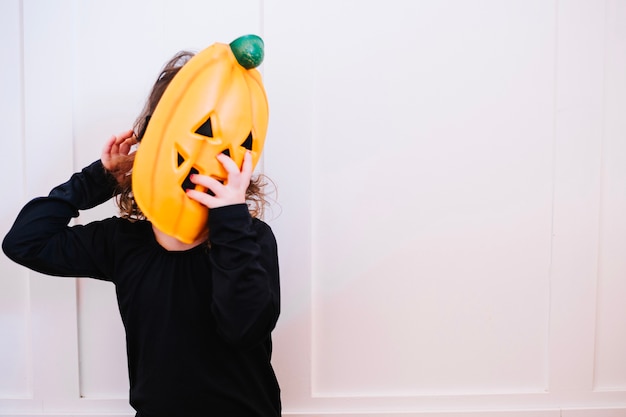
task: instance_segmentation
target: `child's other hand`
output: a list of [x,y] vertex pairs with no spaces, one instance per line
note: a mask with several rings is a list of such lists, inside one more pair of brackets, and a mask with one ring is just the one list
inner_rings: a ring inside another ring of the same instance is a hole
[[105,169],[115,175],[118,181],[126,174],[128,161],[127,157],[130,153],[132,146],[136,144],[137,140],[133,130],[130,130],[113,136],[106,142],[101,154],[101,160]]
[[190,179],[192,183],[199,185],[211,191],[215,196],[196,190],[187,190],[187,195],[192,199],[204,205],[209,208],[216,208],[224,206],[245,203],[246,201],[246,192],[249,185],[252,173],[252,157],[249,151],[245,154],[241,171],[231,158],[224,154],[220,154],[216,157],[228,173],[228,178],[225,184],[211,177],[197,174],[192,176]]

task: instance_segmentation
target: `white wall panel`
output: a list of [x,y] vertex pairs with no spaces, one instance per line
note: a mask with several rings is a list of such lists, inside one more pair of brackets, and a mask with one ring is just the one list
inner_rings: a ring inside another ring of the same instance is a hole
[[[556,63],[555,114],[555,179],[551,281],[550,370],[550,390],[556,395],[565,395],[568,402],[576,403],[583,398],[590,398],[593,381],[594,332],[595,323],[600,214],[600,192],[602,161],[603,110],[605,59],[606,8],[604,3],[592,1],[558,2],[558,43],[555,52]],[[566,350],[565,346],[577,346]]]
[[[11,225],[17,212],[24,202],[24,162],[22,78],[22,12],[20,2],[15,0],[0,2],[0,55],[4,57],[5,64],[0,69],[0,89],[2,96],[0,103],[0,118],[2,129],[2,176],[12,180],[0,182],[0,194],[6,197],[0,207],[0,232],[3,236]],[[0,399],[26,398],[32,395],[32,382],[30,362],[31,356],[29,336],[29,305],[27,272],[3,256],[0,259],[0,342],[0,376]]]
[[378,31],[381,15],[379,2],[319,2],[315,106],[313,234],[314,393],[323,396],[386,396],[510,392],[544,392],[547,387],[547,341],[552,194],[555,10],[540,2],[452,2],[450,9],[435,2],[386,2],[384,23],[394,30]]
[[297,2],[286,0],[281,1],[265,1],[264,31],[267,55],[264,65],[264,80],[270,106],[270,123],[264,151],[265,172],[276,184],[278,201],[273,203],[269,218],[279,241],[281,276],[281,316],[274,334],[274,348],[273,361],[281,386],[283,405],[285,412],[310,410],[311,404],[311,206],[312,161],[311,157],[314,107],[312,97],[314,91],[313,76],[317,59],[315,55],[316,32],[311,24],[303,24],[314,16],[315,2],[305,1]]
[[[625,403],[623,392],[593,393],[595,300],[602,138],[605,55],[605,19],[612,14],[602,2],[385,2],[313,2],[297,6],[278,1],[267,3],[267,35],[280,48],[279,61],[267,65],[267,84],[283,91],[274,107],[293,117],[274,131],[287,138],[281,150],[294,158],[278,167],[280,155],[268,156],[268,171],[283,177],[288,194],[276,224],[293,262],[285,262],[297,278],[282,285],[297,301],[285,309],[278,335],[285,344],[285,356],[277,356],[278,370],[287,383],[286,409],[292,413],[353,412],[427,414],[424,410],[510,409],[515,410],[567,409],[575,406],[600,407]],[[311,27],[270,19],[279,9],[297,18],[312,15]],[[608,367],[623,360],[616,355],[604,358]],[[297,167],[298,177],[285,175],[288,166]],[[606,326],[619,329],[619,323],[609,316]],[[598,413],[624,415],[622,408]],[[366,251],[371,241],[377,252]],[[297,350],[299,361],[288,354]]]
[[[162,21],[163,17],[161,4],[156,2],[84,2],[74,1],[75,19],[73,23],[75,53],[73,59],[74,88],[73,93],[75,119],[74,128],[76,157],[73,170],[79,170],[84,166],[99,158],[101,147],[110,136],[131,128],[134,121],[134,115],[140,113],[144,97],[162,64],[157,58],[163,27],[153,23]],[[80,367],[80,394],[82,398],[91,399],[116,398],[124,402],[128,397],[128,377],[123,328],[117,307],[113,284],[82,278],[78,287],[78,320]],[[84,222],[114,215],[116,211],[112,203],[81,214],[80,222]],[[127,29],[132,27],[137,35],[129,39]]]
[[[24,186],[26,199],[47,194],[52,186],[66,179],[72,166],[72,77],[71,68],[68,64],[72,58],[72,9],[69,1],[57,1],[54,5],[45,1],[31,0],[23,2],[23,65],[24,135],[25,163]],[[30,299],[32,330],[33,406],[37,409],[53,410],[78,393],[77,376],[78,369],[77,354],[75,280],[54,279],[32,272],[30,276]]]
[[[163,62],[158,59],[164,27],[154,23],[163,21],[162,2],[86,2],[74,1],[74,43],[74,104],[76,119],[74,127],[76,155],[74,169],[78,170],[99,157],[101,147],[110,136],[131,128],[135,117],[141,110],[147,93]],[[113,284],[82,279],[78,288],[78,319],[80,366],[80,394],[82,398],[91,399],[117,398],[122,402],[128,402],[128,377],[123,328],[117,307]],[[83,222],[114,215],[116,211],[113,204],[108,204],[80,215]],[[128,27],[138,36],[128,37]]]
[[624,252],[626,245],[626,220],[625,216],[626,198],[625,186],[626,180],[626,119],[623,112],[626,107],[626,34],[626,2],[609,1],[607,10],[606,59],[604,112],[602,184],[600,200],[601,206],[600,251],[598,290],[594,388],[598,390],[615,390],[626,391],[626,362],[623,357],[626,350],[626,336],[618,329],[626,327],[626,307],[624,301],[626,290],[626,266]]
[[[195,2],[137,1],[87,2],[75,0],[74,4],[74,54],[73,58],[75,123],[74,127],[76,156],[74,169],[78,170],[99,157],[101,148],[108,137],[132,127],[162,66],[179,50],[199,51],[214,42],[227,43],[244,33],[260,33],[260,2],[256,0],[229,2]],[[78,288],[80,359],[80,381],[81,397],[94,400],[107,399],[128,400],[128,382],[123,329],[115,299],[114,288],[111,284],[83,279]],[[108,204],[81,215],[80,221],[84,222],[113,215],[117,212],[113,204]],[[138,35],[129,37],[129,30]]]

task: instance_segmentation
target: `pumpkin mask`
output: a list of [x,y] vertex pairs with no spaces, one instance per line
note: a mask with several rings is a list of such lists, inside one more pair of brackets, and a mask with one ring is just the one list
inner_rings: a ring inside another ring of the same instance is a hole
[[[215,156],[224,152],[241,168],[246,150],[251,150],[253,166],[257,164],[263,148],[268,124],[268,105],[260,73],[255,68],[263,61],[263,40],[255,35],[247,35],[237,39],[228,45],[217,43],[203,50],[189,60],[170,82],[151,117],[136,153],[132,176],[132,187],[135,200],[142,212],[159,230],[186,243],[191,243],[205,232],[208,215],[208,208],[189,198],[184,190],[193,186],[189,180],[191,174],[200,174],[210,176],[223,182],[227,181],[227,173]],[[210,192],[197,185],[198,190]]]

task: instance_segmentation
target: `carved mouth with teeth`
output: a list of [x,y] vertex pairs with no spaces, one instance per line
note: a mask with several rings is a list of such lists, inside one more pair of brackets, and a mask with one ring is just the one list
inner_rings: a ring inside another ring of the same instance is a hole
[[[209,138],[214,138],[211,119],[210,117],[195,131],[195,133]],[[192,166],[181,185],[183,190],[191,189],[195,188],[195,184],[191,183],[190,177],[195,174],[199,174],[199,170]],[[253,140],[252,132],[251,131],[243,141],[240,146],[248,150],[252,150]],[[186,161],[183,155],[178,151],[177,160],[178,167],[182,166]],[[222,153],[230,157],[231,155],[231,151],[230,147],[222,150]],[[210,190],[205,191],[211,195],[215,194]]]

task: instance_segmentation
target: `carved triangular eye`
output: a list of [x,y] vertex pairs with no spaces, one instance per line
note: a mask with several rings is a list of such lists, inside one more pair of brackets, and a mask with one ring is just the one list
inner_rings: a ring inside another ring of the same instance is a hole
[[252,133],[250,132],[248,136],[245,140],[241,145],[243,147],[249,150],[252,150],[252,146],[253,142]]
[[213,137],[213,134],[211,122],[211,118],[209,117],[195,132],[195,133],[208,137]]

